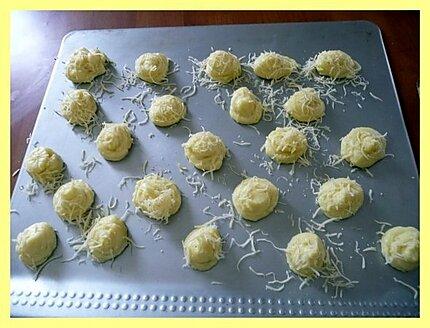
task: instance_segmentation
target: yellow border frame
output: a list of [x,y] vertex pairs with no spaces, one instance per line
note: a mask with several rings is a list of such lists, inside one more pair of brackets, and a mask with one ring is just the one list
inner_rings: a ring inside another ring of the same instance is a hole
[[[97,4],[93,1],[83,0],[66,1],[44,0],[37,1],[25,0],[14,0],[0,6],[0,134],[0,153],[2,157],[0,161],[1,174],[0,179],[1,192],[0,207],[0,236],[2,255],[0,261],[0,326],[5,327],[47,327],[87,325],[117,326],[119,322],[109,319],[10,319],[9,286],[9,275],[10,251],[9,247],[10,229],[9,223],[10,157],[10,40],[10,13],[14,10],[75,10],[79,9],[132,10],[299,10],[408,10],[412,9],[421,11],[420,42],[420,58],[430,58],[430,46],[424,39],[426,35],[423,31],[429,31],[430,0],[363,0],[359,1],[325,0],[266,0],[262,1],[252,0],[187,0],[165,0],[148,3],[143,0],[106,0]],[[289,324],[297,324],[301,326],[314,327],[328,326],[332,328],[338,326],[358,327],[363,325],[372,326],[389,325],[393,328],[406,325],[429,326],[429,290],[428,283],[430,279],[429,263],[425,255],[421,260],[420,272],[421,276],[420,295],[421,319],[366,319],[303,319],[299,318],[247,319],[139,319],[129,318],[117,319],[128,326],[187,327],[195,325],[212,327],[245,325],[249,327],[265,326],[276,327],[284,327]],[[429,244],[426,239],[429,234],[428,221],[430,202],[426,202],[424,196],[430,193],[430,180],[425,168],[429,167],[430,154],[421,151],[420,174],[420,215],[421,251],[423,255],[430,252]],[[429,123],[430,96],[426,92],[430,77],[429,61],[420,60],[420,67],[420,108],[427,109],[420,113],[420,149],[427,149],[430,134]]]

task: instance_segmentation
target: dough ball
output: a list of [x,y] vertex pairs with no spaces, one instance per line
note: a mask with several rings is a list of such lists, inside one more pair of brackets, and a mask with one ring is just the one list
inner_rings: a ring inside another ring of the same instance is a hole
[[55,249],[57,244],[57,238],[54,229],[46,222],[39,222],[28,227],[18,234],[15,249],[18,254],[19,258],[25,265],[33,270],[46,261]]
[[135,64],[135,69],[138,77],[143,80],[147,82],[152,83],[159,84],[163,82],[167,75],[169,65],[169,61],[167,57],[162,53],[145,53],[136,59]]
[[97,49],[93,51],[91,51],[85,48],[79,48],[73,53],[68,62],[66,66],[66,70],[65,74],[68,79],[75,83],[87,83],[91,82],[94,78],[105,73],[106,71],[106,66],[108,62],[108,59],[105,54],[101,52]]
[[219,137],[208,131],[203,131],[192,135],[187,142],[183,144],[185,154],[188,160],[197,168],[204,171],[213,171],[217,170],[222,166],[223,160],[226,154],[227,150],[223,142]]
[[263,111],[263,107],[260,101],[249,89],[245,87],[241,87],[235,91],[232,96],[230,108],[230,114],[233,119],[237,122],[243,124],[254,124],[259,122],[262,116]]
[[317,196],[317,201],[320,207],[327,217],[331,218],[342,219],[347,218],[355,214],[362,205],[364,200],[364,193],[362,187],[355,181],[348,178],[338,178],[336,179],[330,179],[321,186]]
[[324,244],[317,234],[309,232],[304,232],[294,236],[287,245],[286,254],[287,261],[292,271],[303,277],[314,277],[319,270],[321,270],[324,265],[326,257],[326,250]]
[[132,145],[133,141],[130,131],[127,124],[121,123],[104,123],[104,125],[96,140],[96,144],[99,152],[106,160],[115,161],[119,161],[125,157],[128,153]]
[[68,223],[76,224],[76,220],[80,218],[88,211],[94,200],[94,193],[91,187],[87,183],[82,180],[71,180],[71,181],[62,185],[55,193],[53,197],[53,207],[58,216]]
[[38,182],[45,186],[52,184],[56,184],[61,181],[62,177],[63,165],[63,161],[59,155],[55,153],[52,149],[45,147],[35,147],[27,157],[24,164],[26,169],[30,176]]
[[393,267],[401,271],[410,271],[418,267],[419,263],[419,231],[413,227],[408,227],[396,226],[386,231],[381,240],[381,245],[382,253],[387,263]]
[[357,128],[353,128],[341,141],[341,157],[353,165],[362,168],[366,168],[371,166],[385,156],[386,140],[384,136],[374,129],[367,127],[359,127]]
[[263,178],[259,178],[254,176],[255,177],[248,178],[242,181],[234,190],[232,197],[233,203],[240,216],[251,221],[257,221],[267,216],[273,211],[277,204],[279,196],[278,188],[268,180]]
[[63,100],[61,104],[61,112],[62,116],[68,120],[71,124],[83,126],[88,126],[94,118],[97,110],[97,106],[96,102],[94,98],[88,91],[82,89],[70,90]]
[[238,58],[234,55],[228,52],[221,50],[213,51],[206,60],[205,72],[211,79],[220,83],[226,84],[233,80],[241,75],[241,66]]
[[284,56],[274,52],[265,52],[260,54],[258,58],[254,62],[252,66],[256,75],[262,78],[267,79],[278,79],[288,77],[293,71],[297,70],[298,66],[299,66],[295,60],[286,56]]
[[127,234],[128,232],[126,225],[122,220],[115,215],[108,215],[110,216],[103,217],[96,221],[88,233],[85,244],[93,260],[100,263],[105,262],[114,258],[120,254],[125,249],[128,244]]
[[302,122],[306,122],[306,123],[317,120],[324,116],[325,112],[325,105],[314,88],[304,88],[303,89],[294,93],[287,101],[284,106],[286,113],[296,120]]
[[265,142],[264,147],[267,155],[274,160],[279,163],[293,163],[297,161],[302,155],[304,155],[308,147],[306,136],[296,128],[292,127],[284,127],[282,128],[278,127],[268,135]]
[[169,217],[176,213],[179,209],[181,205],[181,196],[180,191],[174,182],[156,174],[148,174],[142,180],[137,181],[132,200],[136,208],[138,208],[146,215],[150,218],[167,222]]
[[165,95],[160,97],[156,97],[152,102],[151,106],[149,110],[149,117],[152,122],[157,126],[164,127],[172,125],[178,122],[185,117],[186,113],[186,107],[183,101],[179,98],[175,96],[171,95]]
[[323,51],[319,53],[316,59],[314,64],[319,74],[333,78],[354,78],[359,71],[361,70],[361,66],[347,54],[340,50],[330,50],[328,51]]
[[216,226],[212,225],[198,227],[191,231],[183,242],[183,246],[186,263],[194,269],[201,271],[205,271],[210,269],[217,264],[218,260],[222,257],[222,248],[221,237]]

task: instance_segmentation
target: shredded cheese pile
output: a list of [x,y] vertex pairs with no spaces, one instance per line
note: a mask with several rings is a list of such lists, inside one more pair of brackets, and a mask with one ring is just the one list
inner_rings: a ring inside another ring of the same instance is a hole
[[346,160],[352,165],[362,168],[368,168],[381,159],[385,157],[386,141],[385,136],[380,134],[378,131],[368,127],[358,127],[352,129],[341,141],[341,157]]
[[185,117],[187,111],[185,105],[181,99],[175,96],[169,95],[165,95],[163,96],[154,98],[152,102],[151,106],[149,110],[149,119],[156,125],[161,127],[165,127],[170,126],[178,122]]
[[239,214],[245,219],[253,221],[257,221],[267,216],[273,211],[277,204],[279,196],[278,188],[266,179],[260,178],[253,176],[255,177],[248,178],[244,180],[234,189],[232,197],[233,203]]
[[192,268],[201,271],[205,271],[210,269],[223,257],[222,248],[221,237],[215,224],[197,226],[193,231],[192,230],[182,243],[185,257],[186,264]]
[[82,180],[71,180],[71,181],[61,186],[55,193],[53,197],[53,206],[55,211],[60,218],[69,223],[79,225],[84,218],[94,200],[94,192],[88,184]]
[[203,131],[191,135],[187,142],[182,145],[186,156],[191,163],[200,170],[207,171],[216,171],[222,166],[223,160],[227,153],[227,150],[223,142],[219,137],[208,131]]
[[39,222],[28,227],[18,234],[15,249],[18,254],[20,260],[28,267],[34,270],[45,262],[53,252],[57,245],[57,238],[54,229],[46,222]]
[[362,187],[355,181],[348,178],[338,178],[336,179],[331,179],[322,184],[317,196],[317,202],[325,215],[332,219],[343,219],[355,214],[362,205],[364,200],[364,193]]
[[164,54],[160,53],[144,53],[136,59],[135,64],[135,68],[137,76],[141,79],[147,82],[152,83],[158,84],[166,81],[166,77],[168,72],[169,60]]
[[81,89],[69,91],[65,98],[63,100],[61,104],[61,115],[69,121],[73,125],[78,125],[83,126],[87,130],[95,119],[97,109],[97,105],[93,97],[88,91]]
[[73,53],[68,62],[66,66],[66,70],[65,74],[68,79],[75,83],[86,83],[90,82],[97,76],[106,73],[106,64],[108,63],[108,59],[105,54],[104,54],[97,49],[93,51],[91,51],[85,48],[79,48]]
[[56,191],[61,184],[63,179],[64,163],[60,156],[51,149],[46,147],[36,147],[25,160],[25,167],[30,176],[42,185],[46,193],[50,194]]
[[133,141],[130,131],[127,125],[123,123],[104,123],[103,127],[96,140],[97,149],[102,156],[106,159],[110,161],[119,161],[123,159],[128,153],[132,145]]
[[241,73],[241,68],[240,63],[236,56],[228,52],[222,50],[218,50],[211,53],[209,57],[206,59],[205,72],[211,79],[220,83],[225,84],[238,77]]
[[273,79],[277,80],[279,79],[288,77],[291,73],[298,70],[299,64],[293,59],[289,57],[281,55],[277,53],[273,52],[263,52],[256,58],[252,65],[253,68],[256,75],[262,78],[267,79]]
[[181,197],[179,189],[174,182],[157,174],[148,174],[142,179],[136,182],[135,191],[134,191],[132,200],[135,206],[144,214],[153,219],[168,222],[169,217],[176,213],[179,209],[181,205]]

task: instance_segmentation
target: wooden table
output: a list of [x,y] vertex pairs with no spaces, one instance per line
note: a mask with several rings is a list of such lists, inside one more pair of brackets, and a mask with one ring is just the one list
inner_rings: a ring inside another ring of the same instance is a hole
[[[86,11],[64,12],[51,11],[41,12],[20,11],[12,13],[11,59],[11,173],[20,168],[27,145],[26,139],[32,131],[62,38],[69,31],[79,29],[121,28],[167,26],[186,26],[220,24],[261,23],[311,21],[352,20],[368,20],[378,24],[382,31],[405,120],[416,160],[419,164],[419,96],[417,90],[417,84],[419,80],[419,11],[398,12],[394,11],[352,12],[337,11],[333,12],[281,11],[214,12],[184,11],[99,12]],[[11,176],[11,193],[15,184],[15,178]]]

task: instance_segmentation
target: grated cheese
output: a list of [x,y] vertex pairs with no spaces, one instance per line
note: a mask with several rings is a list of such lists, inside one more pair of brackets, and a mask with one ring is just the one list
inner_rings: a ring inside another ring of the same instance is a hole
[[86,159],[86,154],[85,150],[82,150],[81,157],[81,163],[79,167],[85,172],[85,176],[88,178],[90,173],[92,172],[97,165],[97,164],[101,165],[102,163],[93,156],[92,159]]
[[366,265],[365,258],[360,252],[360,247],[359,249],[358,241],[355,241],[355,247],[354,252],[360,256],[362,260],[361,268],[364,269],[365,269]]
[[383,102],[383,100],[375,95],[371,92],[369,92],[369,95],[373,98],[379,101]]
[[285,285],[283,284],[278,287],[273,287],[269,285],[267,285],[265,286],[266,290],[269,290],[278,292],[282,291],[285,287]]
[[272,241],[265,238],[260,238],[255,241],[257,242],[266,242],[270,244],[277,250],[282,251],[280,252],[285,252],[286,250],[286,248],[281,248],[275,245]]
[[368,193],[369,197],[369,203],[372,203],[373,201],[373,190],[371,189],[370,188]]
[[237,142],[239,141],[233,141],[233,144],[235,144],[239,146],[249,146],[252,144],[249,142],[241,141]]
[[122,190],[123,187],[127,185],[127,181],[130,180],[139,180],[143,178],[139,176],[125,176],[123,177],[122,177],[118,185],[118,187]]
[[414,298],[415,300],[418,296],[418,290],[409,284],[405,283],[404,281],[400,280],[395,277],[393,277],[393,279],[395,282],[400,284],[411,290],[414,294]]

